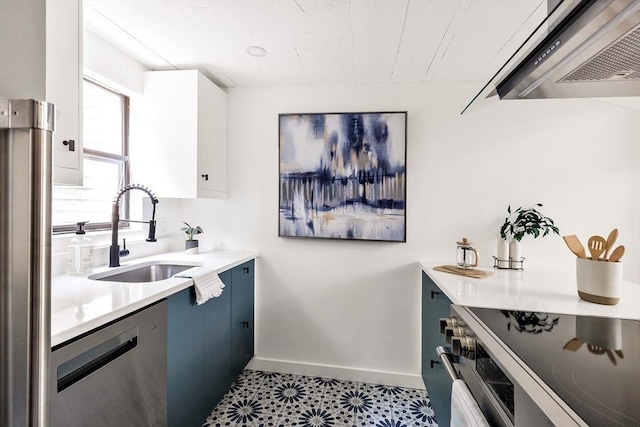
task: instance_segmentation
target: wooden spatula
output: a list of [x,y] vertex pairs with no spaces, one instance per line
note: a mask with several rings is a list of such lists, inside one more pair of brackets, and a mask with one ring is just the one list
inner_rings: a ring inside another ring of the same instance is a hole
[[582,258],[586,258],[586,254],[583,246],[576,235],[568,235],[562,237],[569,248],[577,257]]
[[606,249],[606,242],[604,238],[596,235],[589,238],[588,243],[588,248],[590,252],[592,260],[598,260],[602,254]]
[[621,245],[616,248],[608,259],[607,261],[612,262],[617,262],[621,259],[624,254],[625,250],[625,247]]
[[618,236],[618,229],[616,228],[611,231],[607,239],[606,244],[606,248],[603,257],[604,260],[608,260],[608,256],[610,251],[612,250],[616,240]]
[[564,345],[563,349],[575,352],[576,351],[582,346],[583,342],[580,340],[576,338],[574,338],[568,342]]

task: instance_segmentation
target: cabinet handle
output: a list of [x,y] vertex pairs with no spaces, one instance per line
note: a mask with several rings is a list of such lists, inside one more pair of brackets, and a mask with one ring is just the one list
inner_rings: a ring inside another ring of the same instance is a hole
[[75,140],[65,140],[61,143],[66,146],[68,147],[68,151],[74,152],[75,150]]
[[243,328],[248,329],[249,329],[249,323],[248,321],[244,321],[242,322]]
[[243,271],[245,274],[249,274],[250,270],[249,267],[243,267]]
[[431,299],[434,299],[436,295],[440,295],[440,292],[431,290]]
[[202,177],[204,181],[208,181],[209,177],[209,175],[207,174],[202,174],[201,177]]

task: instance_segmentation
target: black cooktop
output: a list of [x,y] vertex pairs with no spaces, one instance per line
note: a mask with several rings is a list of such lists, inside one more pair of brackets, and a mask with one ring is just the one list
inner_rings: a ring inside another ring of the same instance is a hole
[[640,321],[583,316],[476,308],[469,309],[488,327],[562,399],[585,421],[591,426],[640,426]]

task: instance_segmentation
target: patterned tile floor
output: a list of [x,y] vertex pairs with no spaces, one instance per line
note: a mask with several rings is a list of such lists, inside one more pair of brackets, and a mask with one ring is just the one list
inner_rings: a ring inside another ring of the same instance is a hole
[[249,370],[245,370],[234,383],[231,388],[207,419],[204,426],[251,426],[278,427],[282,426],[319,427],[339,426],[406,427],[438,426],[426,391],[321,378]]

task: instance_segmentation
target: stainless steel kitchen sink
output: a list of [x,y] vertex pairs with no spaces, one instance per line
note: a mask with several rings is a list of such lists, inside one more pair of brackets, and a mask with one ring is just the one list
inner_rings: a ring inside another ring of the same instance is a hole
[[131,266],[127,266],[104,272],[91,275],[88,278],[94,280],[132,283],[154,282],[162,280],[168,279],[179,273],[197,266],[189,264],[178,264],[169,262],[151,261]]

